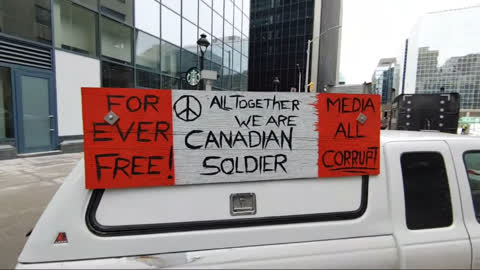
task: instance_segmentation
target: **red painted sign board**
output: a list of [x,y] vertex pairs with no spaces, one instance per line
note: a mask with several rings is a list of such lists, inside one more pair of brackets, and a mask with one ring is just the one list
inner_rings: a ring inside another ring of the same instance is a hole
[[316,107],[318,116],[317,129],[319,134],[318,147],[318,173],[319,177],[332,177],[358,175],[376,175],[380,173],[380,151],[379,147],[380,143],[380,95],[374,95],[329,94],[318,94]]
[[[116,89],[82,88],[85,161],[86,173],[86,189],[93,189],[162,186],[174,185],[175,181],[173,147],[171,91],[158,91],[135,89]],[[109,124],[105,119],[110,112],[114,112],[113,120],[118,117],[114,124]]]

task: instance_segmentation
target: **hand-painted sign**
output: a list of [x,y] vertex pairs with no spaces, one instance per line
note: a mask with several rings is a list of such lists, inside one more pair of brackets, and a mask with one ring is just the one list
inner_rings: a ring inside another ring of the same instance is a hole
[[82,92],[86,175],[86,187],[90,189],[215,183],[341,176],[368,174],[379,174],[380,98],[375,95],[349,95],[271,92],[267,93],[198,91],[83,88]]

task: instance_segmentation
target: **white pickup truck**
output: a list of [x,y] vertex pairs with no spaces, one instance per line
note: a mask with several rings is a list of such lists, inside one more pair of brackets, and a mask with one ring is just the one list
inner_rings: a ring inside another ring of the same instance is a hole
[[[56,194],[36,225],[18,260],[18,268],[275,268],[480,268],[480,138],[429,132],[384,131],[381,135],[381,173],[377,176],[350,177],[253,182],[113,190],[85,190],[84,165],[81,161]],[[235,213],[250,213],[241,216]]]

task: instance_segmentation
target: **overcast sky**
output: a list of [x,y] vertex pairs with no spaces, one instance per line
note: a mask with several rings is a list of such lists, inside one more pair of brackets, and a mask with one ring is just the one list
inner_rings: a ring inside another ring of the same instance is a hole
[[341,50],[340,72],[343,76],[347,84],[357,84],[365,81],[370,82],[375,68],[380,58],[397,57],[401,54],[401,48],[412,29],[415,24],[422,15],[429,12],[463,7],[480,5],[480,0],[343,0],[343,20]]

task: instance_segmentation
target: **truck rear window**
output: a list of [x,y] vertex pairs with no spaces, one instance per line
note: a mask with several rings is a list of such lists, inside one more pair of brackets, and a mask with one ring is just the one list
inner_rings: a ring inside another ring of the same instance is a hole
[[[274,181],[250,182],[226,184],[214,184],[149,188],[96,190],[92,194],[86,215],[87,224],[92,232],[100,236],[115,236],[204,230],[287,224],[354,219],[362,216],[367,207],[368,191],[368,176],[352,177]],[[231,213],[232,204],[231,199],[232,194],[255,194],[256,208],[251,214],[238,216]]]
[[470,186],[475,214],[477,219],[480,223],[480,150],[475,152],[466,152],[464,155],[464,161],[467,173]]

